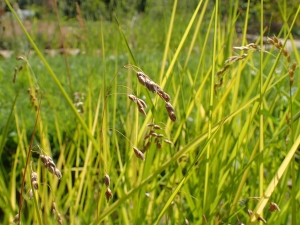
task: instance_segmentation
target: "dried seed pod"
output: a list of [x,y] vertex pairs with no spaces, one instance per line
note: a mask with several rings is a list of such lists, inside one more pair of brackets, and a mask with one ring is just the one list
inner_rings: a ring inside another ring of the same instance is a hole
[[104,178],[103,179],[104,182],[107,188],[108,187],[110,186],[110,178],[108,174],[105,174]]
[[288,51],[286,49],[282,49],[282,52],[285,57],[289,56],[288,55]]
[[276,203],[272,202],[270,202],[270,204],[269,211],[272,212],[276,211],[276,210],[280,212],[280,208],[279,207]]
[[289,70],[289,75],[291,78],[294,74],[294,71],[292,70],[293,69]]
[[111,192],[110,188],[107,188],[106,193],[105,191],[105,195],[107,200],[107,203],[113,196],[112,192]]
[[156,124],[151,123],[146,125],[149,127],[152,127]]
[[277,37],[274,35],[273,38],[274,43],[278,43],[279,42]]
[[134,152],[137,158],[140,158],[143,162],[145,160],[145,156],[144,155],[140,150],[135,147],[133,147]]

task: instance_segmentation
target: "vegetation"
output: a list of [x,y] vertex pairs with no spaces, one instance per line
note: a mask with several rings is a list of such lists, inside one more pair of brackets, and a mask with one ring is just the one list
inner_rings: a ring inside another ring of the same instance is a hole
[[[76,10],[77,20],[65,20],[58,8],[54,7],[56,26],[59,31],[51,38],[33,30],[29,33],[8,1],[4,0],[22,31],[13,41],[12,47],[19,48],[15,59],[1,59],[0,80],[2,87],[0,94],[0,154],[2,163],[0,167],[0,220],[2,224],[132,224],[245,224],[267,223],[272,224],[298,224],[300,220],[299,208],[300,202],[299,151],[300,137],[299,68],[300,58],[294,38],[295,28],[299,20],[300,4],[289,6],[288,1],[278,1],[278,15],[283,22],[279,32],[273,34],[266,25],[270,23],[264,18],[267,8],[262,1],[256,11],[259,24],[255,44],[247,41],[248,27],[254,5],[250,1],[228,1],[228,8],[218,1],[201,0],[190,6],[176,0],[155,5],[155,10],[149,10],[142,14],[116,16],[111,20],[87,21],[78,4]],[[60,54],[44,57],[47,45],[60,50]],[[78,26],[73,32],[62,33],[66,25]],[[77,48],[81,53],[76,56],[68,55],[69,48]],[[40,21],[33,19],[33,23],[37,28]],[[238,34],[236,27],[242,28]]]

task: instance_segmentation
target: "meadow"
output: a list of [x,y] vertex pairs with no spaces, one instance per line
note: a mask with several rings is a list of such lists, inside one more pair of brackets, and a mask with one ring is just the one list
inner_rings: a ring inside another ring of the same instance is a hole
[[[278,16],[283,22],[278,33],[270,31],[264,16],[268,10],[263,1],[255,8],[259,28],[254,41],[247,38],[249,23],[253,18],[251,1],[229,1],[230,8],[218,1],[201,0],[192,6],[176,0],[158,4],[149,4],[149,10],[143,14],[122,15],[116,14],[112,21],[102,20],[93,21],[85,20],[77,9],[77,19],[69,20],[60,15],[55,19],[56,33],[52,37],[40,35],[37,29],[27,30],[7,0],[5,1],[21,31],[13,42],[17,52],[12,58],[0,59],[0,158],[0,224],[7,224],[170,224],[300,224],[300,191],[299,154],[300,134],[299,51],[295,43],[295,29],[299,28],[300,3],[295,3],[291,9],[288,1],[278,1],[276,7]],[[49,41],[52,47],[63,49],[54,56],[47,55],[45,49]],[[62,38],[59,31],[65,25],[74,29]],[[63,50],[69,48],[80,50],[74,57]],[[33,24],[38,28],[39,20],[34,20]]]

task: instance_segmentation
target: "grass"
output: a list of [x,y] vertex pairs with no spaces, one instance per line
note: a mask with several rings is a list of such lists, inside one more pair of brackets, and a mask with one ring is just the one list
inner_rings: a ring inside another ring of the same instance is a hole
[[[279,41],[271,35],[268,44],[262,42],[265,30],[264,16],[260,18],[260,33],[255,44],[250,46],[246,38],[251,4],[249,0],[245,12],[240,14],[238,1],[232,1],[227,13],[227,22],[223,24],[224,17],[222,4],[211,5],[205,0],[199,2],[193,12],[182,16],[181,3],[174,1],[173,8],[154,15],[163,19],[161,23],[153,22],[152,13],[134,17],[130,22],[118,17],[116,22],[97,21],[83,24],[82,31],[84,39],[73,44],[86,52],[76,57],[67,56],[68,68],[64,56],[45,57],[36,39],[23,28],[24,34],[35,52],[33,56],[24,55],[22,60],[2,60],[0,72],[5,89],[0,91],[1,117],[0,155],[3,163],[0,168],[0,196],[1,223],[10,224],[19,212],[22,224],[59,224],[58,218],[62,217],[62,224],[185,224],[251,224],[266,221],[270,224],[298,224],[300,220],[299,209],[299,142],[299,68],[300,58],[295,44],[292,51],[284,52],[286,40],[293,42],[294,38],[291,31],[299,17],[300,6],[288,10],[287,4],[279,4],[281,15],[285,22],[277,37],[282,37]],[[174,108],[177,121],[173,122],[169,117],[163,100],[139,83],[136,75],[136,71],[143,71],[171,97],[170,102]],[[151,131],[150,122],[158,125],[162,128],[154,131],[171,141],[171,145],[158,138],[152,137],[149,148],[144,152],[145,162],[136,156],[133,147],[143,150],[146,143],[145,136]],[[51,157],[63,176],[60,180],[48,171],[41,161],[40,151]],[[133,94],[147,103],[146,116],[140,114],[137,105],[128,98],[128,94]],[[38,190],[34,190],[33,201],[27,196],[32,187],[30,179],[32,169],[37,173]],[[237,35],[235,28],[237,21],[244,24],[241,36]],[[111,197],[103,180],[107,173],[110,178]],[[20,68],[21,64],[23,69],[17,72],[16,81],[12,84],[14,67]],[[85,93],[75,100],[71,91]],[[97,48],[101,50],[99,55],[95,55]],[[57,205],[53,214],[53,201]],[[247,46],[240,50],[233,47]],[[274,209],[274,205],[279,207],[280,211]],[[31,96],[26,92],[29,87]],[[265,47],[267,51],[259,51]]]

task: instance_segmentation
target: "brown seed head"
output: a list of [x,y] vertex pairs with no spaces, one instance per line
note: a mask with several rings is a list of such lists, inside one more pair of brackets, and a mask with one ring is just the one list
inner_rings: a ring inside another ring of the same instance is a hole
[[110,178],[108,174],[105,174],[104,178],[103,179],[104,182],[107,188],[108,187],[110,186]]
[[129,97],[128,98],[134,102],[138,101],[137,100],[136,96],[135,96],[131,94],[127,96]]
[[174,112],[171,112],[168,114],[170,119],[171,119],[174,123],[177,119]]
[[137,158],[140,158],[143,162],[145,160],[145,156],[144,155],[140,150],[135,147],[133,147],[134,152]]
[[145,112],[144,108],[138,107],[139,112],[145,116],[146,116],[146,112]]
[[267,40],[268,43],[272,45],[274,45],[275,41],[274,43],[274,40],[268,37]]
[[105,193],[105,194],[107,201],[108,202],[113,196],[112,192],[111,192],[110,188],[107,187],[107,189]]
[[160,130],[162,128],[158,125],[153,125],[153,129]]
[[279,207],[276,203],[272,202],[270,202],[270,204],[269,211],[272,212],[276,211],[276,210],[280,212],[280,208]]
[[140,108],[147,108],[147,104],[141,99],[137,99],[137,103]]
[[172,144],[173,143],[169,140],[165,139],[164,142],[168,144]]
[[54,173],[58,178],[59,179],[63,178],[62,177],[62,175],[60,171],[58,170],[60,169],[55,168],[55,173]]
[[264,222],[262,223],[267,223],[265,219],[260,216],[258,216],[257,220],[260,221]]
[[33,191],[34,190],[30,189],[28,195],[29,195],[29,199],[32,199],[33,197]]

